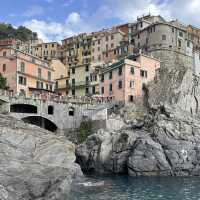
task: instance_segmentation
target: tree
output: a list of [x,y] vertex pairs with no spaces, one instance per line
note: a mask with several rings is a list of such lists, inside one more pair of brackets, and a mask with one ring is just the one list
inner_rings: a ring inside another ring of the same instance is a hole
[[7,82],[6,78],[3,77],[1,73],[0,75],[0,89],[6,89],[7,87]]

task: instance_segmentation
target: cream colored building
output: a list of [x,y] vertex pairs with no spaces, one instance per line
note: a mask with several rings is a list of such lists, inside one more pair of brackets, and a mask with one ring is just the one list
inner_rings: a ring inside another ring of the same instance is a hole
[[60,47],[60,44],[56,42],[52,42],[48,43],[45,43],[39,44],[33,47],[33,54],[38,57],[45,60],[50,61],[53,59],[58,57],[58,51]]

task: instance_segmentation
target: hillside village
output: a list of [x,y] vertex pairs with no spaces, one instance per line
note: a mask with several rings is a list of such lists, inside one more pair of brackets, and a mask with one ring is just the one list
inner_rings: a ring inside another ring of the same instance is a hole
[[84,33],[67,38],[63,38],[61,45],[58,41],[45,43],[41,39],[33,38],[27,41],[23,41],[15,38],[9,38],[0,40],[0,72],[2,76],[6,78],[8,90],[13,93],[27,96],[38,95],[54,95],[76,97],[90,97],[106,99],[110,99],[122,102],[131,102],[135,96],[141,96],[143,93],[142,89],[145,84],[156,80],[161,67],[166,67],[171,55],[178,55],[180,58],[178,65],[182,63],[193,63],[186,65],[193,70],[194,75],[199,75],[200,71],[200,30],[191,25],[185,25],[177,20],[167,21],[162,16],[155,16],[148,15],[137,18],[135,22],[119,25],[111,28],[89,33]]

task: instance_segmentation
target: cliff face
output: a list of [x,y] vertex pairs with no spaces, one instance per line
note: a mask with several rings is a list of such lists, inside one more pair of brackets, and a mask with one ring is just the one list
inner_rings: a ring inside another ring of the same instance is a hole
[[76,151],[78,164],[79,163],[84,171],[94,171],[100,173],[121,173],[133,176],[171,175],[170,176],[200,175],[200,123],[198,119],[190,116],[188,112],[178,111],[173,108],[163,106],[159,107],[151,108],[149,115],[145,117],[143,126],[126,127],[126,128],[119,131],[109,131],[102,130],[88,138],[85,143],[79,146]]
[[4,115],[0,115],[0,169],[0,200],[28,200],[26,199],[35,200],[66,200],[69,192],[72,179],[77,176],[81,176],[82,174],[79,166],[74,163],[75,159],[75,148],[72,143],[65,140],[64,138],[55,136],[48,132],[39,128],[25,124],[10,117]]
[[156,81],[148,85],[148,101],[150,106],[157,105],[165,103],[170,105],[174,105],[184,110],[191,112],[191,114],[195,114],[199,112],[200,87],[200,83],[199,78],[193,74],[193,58],[176,52],[171,51],[167,51],[161,50],[163,51],[158,51],[154,52],[154,56],[158,58],[162,58],[161,61],[161,68]]

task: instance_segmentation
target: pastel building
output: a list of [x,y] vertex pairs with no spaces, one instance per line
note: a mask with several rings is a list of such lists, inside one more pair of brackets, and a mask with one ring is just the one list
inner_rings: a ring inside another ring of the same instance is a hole
[[154,79],[156,75],[156,71],[160,66],[160,61],[151,57],[144,55],[138,55],[130,56],[119,61],[102,70],[99,84],[100,94],[104,97],[108,97],[114,100],[127,103],[133,101],[134,97],[142,96],[143,92],[142,89],[143,85]]
[[46,61],[39,59],[39,58],[21,51],[12,47],[13,46],[0,46],[0,72],[7,80],[7,82],[9,89],[15,93],[21,93],[28,96],[29,95],[41,93],[46,93],[53,92],[54,88],[54,84],[53,77],[54,70],[50,67]]

